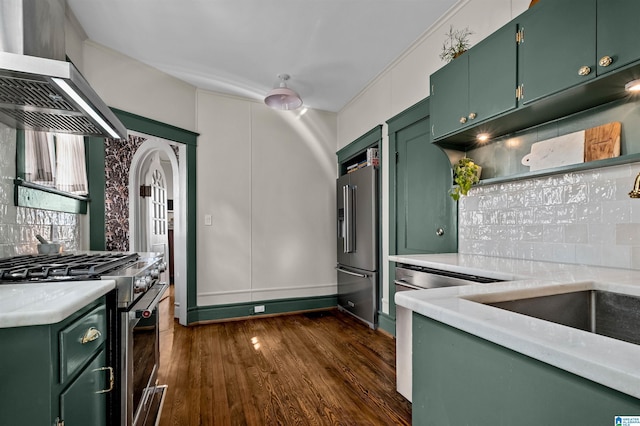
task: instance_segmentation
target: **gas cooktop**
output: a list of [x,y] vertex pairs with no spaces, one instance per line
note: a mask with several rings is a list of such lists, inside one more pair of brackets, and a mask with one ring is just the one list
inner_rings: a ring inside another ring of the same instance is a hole
[[0,259],[0,284],[24,282],[37,282],[83,280],[99,279],[103,275],[117,270],[136,261],[139,257],[138,253],[96,252],[92,253],[80,253],[45,255],[24,255],[5,258]]

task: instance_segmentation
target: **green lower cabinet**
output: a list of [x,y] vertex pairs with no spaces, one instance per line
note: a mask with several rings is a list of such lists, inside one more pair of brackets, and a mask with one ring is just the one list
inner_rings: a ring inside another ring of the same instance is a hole
[[102,391],[109,389],[109,377],[110,371],[104,368],[106,361],[105,351],[101,351],[97,357],[88,365],[71,385],[63,391],[60,397],[60,414],[65,423],[65,426],[78,425],[107,426],[107,415],[106,411],[107,403],[107,393]]
[[[49,425],[64,421],[64,426],[100,426],[108,424],[107,411],[108,392],[100,392],[109,389],[111,372],[106,363],[106,350],[107,323],[104,296],[59,323],[46,325],[0,328],[0,426]],[[100,331],[98,335],[91,328]]]
[[640,400],[562,370],[436,321],[413,313],[413,425],[511,425],[526,426],[555,425],[576,425],[591,426],[614,425],[614,416],[640,415]]

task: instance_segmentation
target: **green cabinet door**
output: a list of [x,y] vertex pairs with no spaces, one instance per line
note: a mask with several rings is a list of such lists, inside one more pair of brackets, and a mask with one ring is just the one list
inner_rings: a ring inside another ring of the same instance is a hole
[[430,79],[431,87],[431,112],[432,134],[435,140],[515,108],[517,104],[515,95],[517,74],[516,70],[517,48],[515,40],[516,26],[514,22],[503,27],[482,41],[467,52],[431,75]]
[[468,63],[468,54],[463,54],[430,76],[431,92],[430,98],[431,108],[431,120],[434,139],[457,131],[463,127],[465,123],[461,123],[461,119],[465,120],[469,112],[468,98],[469,94]]
[[[482,121],[516,108],[517,62],[517,46],[515,41],[516,27],[514,22],[503,27],[489,36],[469,51],[469,100],[468,125],[472,125],[476,122]],[[479,129],[480,133],[489,129]]]
[[109,369],[103,369],[106,365],[106,359],[105,352],[101,351],[97,357],[88,365],[71,385],[63,391],[60,397],[60,408],[61,418],[64,422],[65,426],[83,426],[87,425],[98,426],[106,426],[107,422],[106,406],[107,404],[107,393],[101,391],[109,390],[109,377],[110,373]]
[[[566,0],[542,1],[524,13],[518,19],[523,38],[519,45],[518,58],[519,82],[523,87],[524,95],[523,102],[526,104],[584,82],[596,76],[596,0],[582,0],[578,2]],[[587,66],[590,71],[585,75],[580,75],[580,70]]]
[[[439,253],[457,251],[456,205],[448,194],[452,184],[452,169],[447,155],[438,147],[431,143],[429,136],[429,119],[425,118],[396,132],[397,161],[396,166],[396,254]],[[442,229],[443,234],[439,235],[438,229]]]
[[597,58],[599,63],[602,58],[611,57],[611,64],[598,65],[598,74],[600,75],[631,63],[640,59],[640,27],[638,21],[640,14],[640,0],[598,0],[597,5]]

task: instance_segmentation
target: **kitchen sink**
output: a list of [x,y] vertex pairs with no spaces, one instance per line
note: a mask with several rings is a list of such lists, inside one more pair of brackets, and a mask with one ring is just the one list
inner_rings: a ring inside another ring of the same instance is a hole
[[640,296],[634,296],[598,290],[584,290],[573,292],[498,302],[484,303],[487,305],[586,331],[640,345]]

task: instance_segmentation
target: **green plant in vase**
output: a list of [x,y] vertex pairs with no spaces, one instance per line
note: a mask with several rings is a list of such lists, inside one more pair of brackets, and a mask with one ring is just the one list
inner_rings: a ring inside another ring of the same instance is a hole
[[479,182],[481,171],[481,167],[473,162],[471,158],[463,157],[454,166],[454,183],[457,185],[450,190],[450,195],[455,201],[459,200],[462,195],[466,196],[473,185]]
[[443,41],[442,51],[439,56],[443,61],[449,62],[456,58],[470,48],[469,36],[473,34],[467,27],[463,29],[454,30],[452,26],[450,26],[449,32],[445,34],[446,38],[444,42]]

